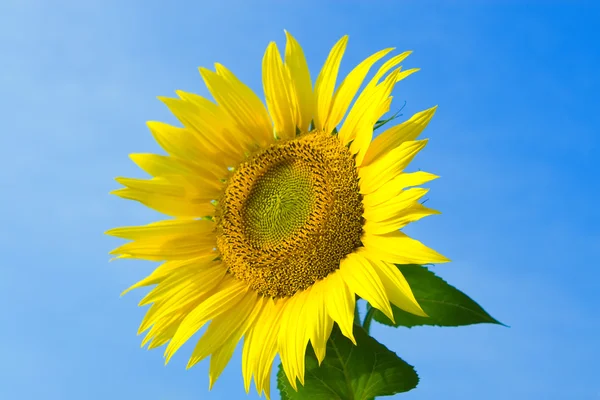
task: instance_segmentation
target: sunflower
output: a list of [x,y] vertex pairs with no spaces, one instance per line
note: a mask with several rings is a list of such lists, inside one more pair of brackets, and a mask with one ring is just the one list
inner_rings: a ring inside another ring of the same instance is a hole
[[215,101],[182,91],[176,92],[179,98],[160,98],[184,126],[180,128],[159,122],[147,123],[154,137],[169,155],[133,154],[131,158],[151,179],[116,178],[125,187],[112,192],[121,197],[134,200],[173,218],[145,225],[112,229],[107,234],[131,241],[110,252],[118,258],[135,258],[163,262],[149,276],[125,290],[154,285],[139,305],[150,305],[138,333],[148,331],[142,343],[152,349],[166,344],[166,363],[181,346],[208,323],[189,358],[188,368],[210,355],[209,384],[211,388],[243,338],[242,370],[246,392],[253,376],[258,392],[268,396],[273,359],[279,354],[286,375],[295,389],[298,379],[303,385],[305,352],[309,341],[320,363],[325,358],[326,344],[335,322],[343,334],[353,342],[354,309],[358,295],[393,320],[390,302],[405,311],[425,316],[405,278],[394,264],[442,263],[449,260],[400,231],[406,224],[437,212],[418,202],[428,190],[416,187],[437,177],[425,172],[404,173],[405,168],[428,141],[416,139],[434,115],[435,107],[418,113],[403,123],[388,129],[372,140],[375,123],[389,110],[393,85],[418,70],[396,68],[411,52],[389,58],[359,92],[372,66],[394,49],[380,50],[357,65],[336,89],[336,79],[348,37],[341,38],[332,49],[313,87],[303,50],[288,32],[283,61],[275,42],[267,46],[262,65],[266,108],[257,95],[224,66],[215,63],[215,72],[200,67],[200,73]]

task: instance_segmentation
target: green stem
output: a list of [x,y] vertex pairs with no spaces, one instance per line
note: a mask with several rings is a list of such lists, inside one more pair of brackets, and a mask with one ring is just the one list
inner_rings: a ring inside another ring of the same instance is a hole
[[368,334],[369,332],[371,323],[376,309],[371,307],[367,312],[363,321],[362,327]]

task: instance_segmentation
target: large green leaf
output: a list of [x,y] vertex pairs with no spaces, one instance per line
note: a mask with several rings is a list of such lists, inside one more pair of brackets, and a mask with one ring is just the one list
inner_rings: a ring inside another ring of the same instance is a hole
[[356,346],[348,339],[342,335],[336,326],[333,331],[327,345],[327,354],[320,367],[311,346],[308,346],[306,357],[305,385],[298,384],[297,393],[290,384],[280,364],[278,375],[278,386],[282,400],[370,400],[378,396],[386,396],[408,391],[416,387],[419,380],[414,368],[401,359],[394,353],[368,335],[361,327],[355,326],[354,335],[357,342]]
[[396,265],[400,270],[407,280],[418,302],[429,317],[420,317],[404,311],[392,305],[395,322],[395,325],[382,313],[377,309],[374,314],[374,319],[383,324],[391,326],[403,326],[410,327],[422,325],[451,326],[458,326],[482,323],[502,324],[488,314],[482,307],[464,293],[450,285],[425,267],[417,265]]

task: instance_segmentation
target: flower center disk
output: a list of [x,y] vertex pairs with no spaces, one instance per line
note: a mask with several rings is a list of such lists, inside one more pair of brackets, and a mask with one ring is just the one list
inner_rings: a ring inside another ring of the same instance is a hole
[[336,137],[314,131],[291,140],[275,144],[264,150],[255,154],[237,168],[229,180],[223,196],[218,203],[215,219],[217,223],[217,244],[224,262],[235,277],[248,283],[252,289],[263,295],[275,298],[292,296],[299,291],[306,289],[338,268],[342,259],[361,245],[362,219],[363,210],[354,159],[346,147],[342,146]]

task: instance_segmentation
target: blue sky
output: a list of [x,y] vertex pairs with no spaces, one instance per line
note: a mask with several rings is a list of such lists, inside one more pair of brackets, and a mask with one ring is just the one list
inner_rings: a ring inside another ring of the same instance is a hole
[[[0,366],[0,399],[246,399],[242,385],[239,351],[209,395],[206,361],[186,372],[186,346],[165,368],[161,350],[143,351],[135,334],[144,310],[136,307],[143,291],[120,298],[119,292],[151,271],[152,263],[125,261],[108,263],[108,251],[118,243],[102,233],[115,225],[150,223],[157,215],[137,204],[108,196],[117,185],[114,176],[143,176],[126,156],[130,153],[159,151],[144,124],[148,120],[175,121],[156,97],[181,89],[207,95],[196,69],[220,61],[258,92],[262,54],[269,41],[284,42],[283,28],[293,33],[304,47],[312,70],[317,72],[332,45],[345,33],[351,37],[341,70],[345,72],[368,54],[389,46],[414,50],[404,65],[423,69],[396,87],[394,108],[406,103],[404,117],[439,103],[439,110],[424,136],[431,141],[412,166],[443,176],[431,184],[429,205],[444,212],[410,227],[410,233],[454,260],[434,270],[478,301],[495,317],[511,326],[396,329],[374,326],[373,335],[417,368],[422,380],[418,388],[398,399],[596,399],[600,394],[597,374],[599,357],[600,227],[598,164],[600,148],[599,7],[591,2],[480,2],[354,1],[177,1],[58,1],[4,0],[0,5],[0,79],[3,156],[0,230],[3,258],[0,280],[2,362]],[[253,389],[247,399],[258,398]]]

